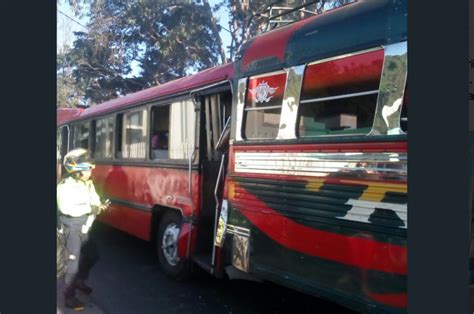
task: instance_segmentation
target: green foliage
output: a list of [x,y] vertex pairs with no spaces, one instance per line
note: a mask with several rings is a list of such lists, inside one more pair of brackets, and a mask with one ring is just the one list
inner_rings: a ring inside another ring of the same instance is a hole
[[[90,4],[88,32],[75,32],[76,38],[73,47],[67,54],[75,81],[84,88],[85,99],[97,104],[115,97],[163,83],[186,75],[191,72],[203,70],[218,64],[219,45],[213,33],[213,26],[211,22],[212,13],[206,6],[189,1],[157,1],[152,0],[120,1],[94,0]],[[138,76],[132,76],[132,62],[141,70]]]
[[[292,8],[311,1],[309,0],[284,0],[280,1],[258,0],[221,0],[218,4],[211,8],[208,0],[177,0],[171,1],[149,0],[57,0],[58,4],[67,2],[76,16],[89,16],[88,32],[75,32],[76,39],[72,48],[62,56],[64,60],[58,63],[58,106],[75,106],[82,103],[91,104],[98,103],[175,79],[196,71],[202,70],[227,61],[225,49],[229,52],[230,61],[234,60],[243,43],[261,32],[282,24],[270,21],[269,17],[284,12],[277,7]],[[303,11],[294,12],[283,19],[299,20],[354,0],[322,0]],[[222,29],[213,14],[222,7],[226,7],[229,13],[229,21],[228,30],[231,35],[231,44],[224,48],[219,33]],[[138,75],[132,74],[132,65],[141,69]]]
[[[223,6],[227,8],[229,13],[229,31],[231,35],[231,43],[227,48],[230,55],[230,60],[234,61],[237,54],[245,42],[260,33],[265,32],[292,22],[307,18],[341,6],[355,0],[321,0],[316,2],[313,0],[282,0],[278,1],[272,0],[221,0],[214,8],[214,12],[218,10]],[[292,12],[292,9],[305,5],[301,10],[296,10]],[[278,15],[285,14],[281,16]]]
[[57,57],[57,107],[75,108],[79,105],[83,105],[84,92],[80,85],[76,81],[73,76],[71,64],[69,59],[65,53],[59,53]]

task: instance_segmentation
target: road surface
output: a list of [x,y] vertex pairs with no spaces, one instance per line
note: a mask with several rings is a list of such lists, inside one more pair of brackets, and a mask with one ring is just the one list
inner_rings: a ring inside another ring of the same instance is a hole
[[[92,236],[97,240],[101,258],[91,272],[88,282],[94,289],[90,299],[93,303],[105,313],[115,314],[198,313],[230,313],[234,314],[247,313],[356,313],[344,307],[283,287],[270,283],[261,283],[239,280],[219,280],[198,269],[190,280],[183,282],[178,282],[164,275],[157,266],[156,256],[150,243],[138,239],[100,223],[96,222],[92,231]],[[87,309],[81,313],[89,314]]]

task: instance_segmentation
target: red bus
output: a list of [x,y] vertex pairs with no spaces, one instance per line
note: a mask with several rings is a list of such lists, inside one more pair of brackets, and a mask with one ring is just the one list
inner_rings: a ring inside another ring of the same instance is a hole
[[360,1],[277,29],[257,36],[245,44],[237,61],[79,111],[58,111],[58,161],[69,148],[82,147],[90,149],[97,165],[93,175],[99,191],[112,200],[111,210],[100,217],[101,221],[147,241],[154,241],[162,270],[173,277],[182,278],[188,273],[190,265],[198,265],[218,277],[255,278],[274,282],[337,302],[360,311],[381,312],[405,312],[407,304],[407,98],[406,90],[407,58],[406,0],[389,1]]

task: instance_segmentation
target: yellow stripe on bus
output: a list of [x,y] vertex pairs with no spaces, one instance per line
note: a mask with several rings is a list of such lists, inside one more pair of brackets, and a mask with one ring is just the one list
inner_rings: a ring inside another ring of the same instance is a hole
[[406,184],[398,184],[378,183],[374,183],[372,182],[368,184],[368,188],[364,192],[359,198],[359,200],[364,200],[369,201],[380,202],[385,196],[387,192],[390,192],[406,194],[407,192],[407,188]]
[[325,181],[324,179],[316,179],[318,180],[313,180],[309,181],[306,185],[306,189],[313,192],[318,192],[323,185],[324,185]]

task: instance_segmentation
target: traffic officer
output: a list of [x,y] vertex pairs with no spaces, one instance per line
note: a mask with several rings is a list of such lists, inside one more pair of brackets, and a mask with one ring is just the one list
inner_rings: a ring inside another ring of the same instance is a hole
[[[69,175],[64,179],[60,181],[57,187],[57,202],[59,213],[59,221],[62,226],[66,241],[66,247],[69,253],[66,269],[66,273],[64,277],[66,286],[64,293],[66,307],[78,310],[83,309],[84,305],[80,300],[75,297],[75,290],[78,289],[86,293],[90,293],[93,290],[85,284],[84,281],[90,269],[94,263],[94,256],[98,257],[96,248],[94,243],[88,241],[88,232],[96,216],[101,212],[106,209],[109,204],[108,200],[102,203],[96,191],[93,183],[91,179],[91,173],[95,166],[91,161],[87,150],[82,148],[78,148],[67,153],[64,159],[63,165]],[[83,255],[88,255],[81,258],[81,247]]]

